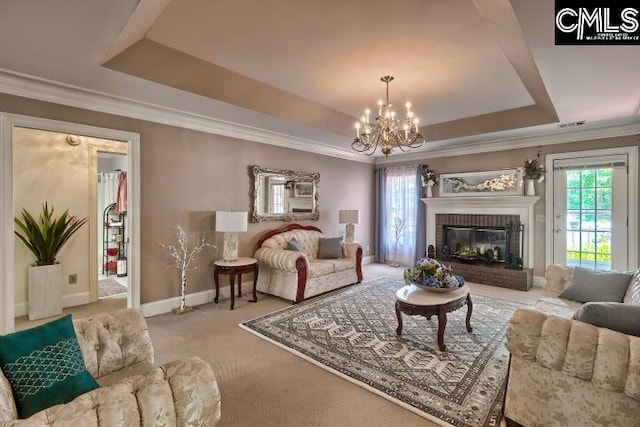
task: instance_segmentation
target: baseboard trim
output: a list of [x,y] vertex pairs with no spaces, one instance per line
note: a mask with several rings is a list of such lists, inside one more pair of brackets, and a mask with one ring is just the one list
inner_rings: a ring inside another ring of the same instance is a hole
[[[73,307],[90,303],[90,296],[88,291],[79,293],[63,295],[62,302],[63,308]],[[28,302],[23,302],[14,304],[14,313],[15,317],[25,316],[28,315]]]
[[372,264],[374,259],[374,256],[372,255],[368,255],[370,256],[364,256],[362,260],[362,265]]
[[[148,303],[141,304],[140,308],[145,318],[146,317],[150,317],[170,312],[175,308],[180,307],[180,297],[174,297],[172,298],[155,301]],[[199,305],[211,302],[214,300],[214,290],[207,290],[186,295],[186,305],[191,306]]]
[[[147,303],[141,304],[140,308],[145,318],[171,312],[174,308],[178,308],[180,305],[180,297],[174,297],[168,299],[160,300]],[[195,306],[214,302],[214,289],[209,290],[192,293],[186,295],[186,306]],[[220,288],[219,302],[229,298],[229,286],[225,286]],[[242,281],[242,290],[246,292],[253,289],[253,280],[249,281]]]
[[543,288],[546,282],[546,280],[544,277],[540,276],[533,276],[533,286]]

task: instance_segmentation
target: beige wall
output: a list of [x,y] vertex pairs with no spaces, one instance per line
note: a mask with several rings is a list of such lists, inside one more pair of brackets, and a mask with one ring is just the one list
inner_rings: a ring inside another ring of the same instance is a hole
[[[66,141],[67,134],[24,128],[15,128],[13,132],[14,198],[14,216],[20,216],[21,208],[25,208],[35,217],[39,217],[44,201],[54,208],[58,215],[69,209],[69,213],[80,218],[89,218],[89,222],[82,227],[67,243],[60,252],[56,260],[63,265],[63,274],[64,280],[63,295],[88,294],[92,274],[89,267],[90,257],[96,251],[90,249],[90,232],[97,228],[94,206],[95,172],[96,151],[115,144],[124,149],[123,143],[107,141],[95,138],[82,137],[81,143],[76,146],[69,145]],[[35,257],[16,236],[14,245],[15,251],[15,302],[23,307],[28,300],[27,266],[35,262]],[[69,274],[77,274],[77,284],[69,284],[67,279]]]
[[[373,174],[371,165],[189,130],[0,94],[0,111],[85,124],[140,133],[141,139],[141,304],[177,296],[179,291],[178,272],[166,267],[171,263],[158,243],[175,243],[172,225],[180,223],[195,231],[213,227],[213,212],[217,210],[249,210],[251,201],[249,165],[256,164],[270,168],[320,173],[319,195],[320,220],[302,222],[320,228],[328,235],[337,235],[344,227],[338,224],[337,210],[345,208],[359,209],[362,213],[355,233],[366,251],[373,246]],[[221,250],[205,252],[198,261],[199,269],[189,273],[189,292],[211,289],[208,262],[221,257]],[[239,256],[252,256],[260,234],[268,230],[284,226],[282,222],[249,223],[248,233],[240,234]],[[218,247],[222,247],[221,236],[214,232],[213,239]]]
[[[89,217],[89,196],[88,151],[85,146],[73,147],[65,142],[66,135],[16,127],[14,131],[14,214],[19,217],[22,208],[27,209],[34,217],[38,217],[45,201],[54,208],[58,215],[69,209],[70,214],[82,218]],[[65,283],[63,290],[64,294],[88,292],[89,264],[89,227],[86,223],[69,241],[62,249],[57,258],[63,267],[63,277],[73,273],[78,274],[78,284],[72,285]],[[15,300],[17,304],[27,302],[27,267],[35,262],[35,257],[16,236],[15,241]]]
[[[419,162],[428,164],[438,175],[444,173],[485,171],[506,168],[521,167],[526,159],[536,157],[539,152],[544,165],[546,155],[549,154],[589,150],[640,145],[640,137],[636,135],[576,142],[521,149],[508,150],[496,152],[439,158],[430,158],[426,157]],[[545,266],[545,223],[535,223],[535,232],[534,275],[539,276],[544,276]],[[536,183],[536,194],[542,198],[534,207],[536,215],[545,214],[545,189],[546,181],[542,183]],[[437,185],[434,189],[434,197],[438,196]],[[411,163],[417,163],[414,159]]]
[[[361,223],[356,226],[357,239],[363,244],[366,256],[372,253],[373,245],[374,178],[371,165],[214,135],[132,119],[67,107],[0,94],[0,111],[86,124],[141,133],[141,303],[172,297],[178,295],[178,273],[167,267],[169,261],[157,242],[174,243],[172,225],[181,223],[195,231],[211,228],[215,210],[249,210],[251,196],[248,166],[254,164],[270,168],[320,173],[320,221],[303,222],[322,228],[327,235],[335,235],[344,228],[337,221],[337,210],[344,208],[359,209]],[[536,156],[539,150],[543,159],[546,154],[613,147],[640,145],[638,135],[462,156],[429,159],[428,154],[419,162],[428,164],[439,173],[480,171],[521,166],[524,160]],[[248,232],[240,235],[240,256],[251,256],[260,235],[266,231],[284,225],[279,222],[249,223]],[[211,288],[207,265],[209,261],[220,257],[220,251],[203,253],[199,261],[199,269],[189,274],[189,293]],[[544,275],[545,261],[544,223],[535,223],[535,275]],[[544,184],[537,184],[537,191],[543,198],[535,207],[536,214],[545,214]],[[222,248],[221,236],[213,234],[215,244]]]

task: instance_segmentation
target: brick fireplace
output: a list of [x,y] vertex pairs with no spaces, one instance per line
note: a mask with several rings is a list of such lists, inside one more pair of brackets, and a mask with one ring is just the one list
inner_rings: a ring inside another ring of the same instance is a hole
[[[534,253],[533,224],[534,216],[533,207],[540,197],[530,196],[502,196],[462,197],[443,197],[422,199],[426,206],[426,243],[436,248],[436,258],[451,264],[456,272],[464,277],[468,281],[521,290],[528,290],[533,284],[533,258],[529,255]],[[452,252],[443,254],[444,246],[451,229],[462,229],[467,234],[479,229],[489,236],[486,241],[479,237],[477,243],[474,237],[472,247],[461,248],[463,240],[455,240],[456,248],[447,248]],[[464,256],[450,256],[461,249],[470,250],[483,255],[487,254],[486,249],[491,249],[488,254],[495,252],[493,262],[476,260],[471,260]],[[500,233],[515,224],[522,225],[522,232],[512,233],[507,243]],[[522,269],[514,268],[518,263]],[[504,268],[508,263],[511,268]]]

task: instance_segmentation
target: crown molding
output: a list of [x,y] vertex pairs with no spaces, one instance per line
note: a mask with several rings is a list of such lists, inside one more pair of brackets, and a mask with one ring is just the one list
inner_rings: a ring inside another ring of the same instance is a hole
[[376,159],[376,164],[386,164],[416,161],[428,159],[483,153],[543,146],[598,139],[640,134],[640,122],[635,116],[622,121],[613,121],[597,123],[588,128],[565,130],[548,130],[543,134],[509,138],[481,140],[457,146],[429,151],[423,151]]
[[558,129],[538,131],[544,134],[508,138],[480,139],[446,148],[420,151],[386,157],[369,157],[353,151],[332,146],[322,142],[281,133],[162,106],[27,75],[0,68],[0,93],[12,95],[104,113],[147,121],[286,148],[365,163],[386,164],[491,152],[613,137],[640,134],[640,123],[635,116],[620,122],[602,122],[586,128],[574,129]]
[[328,145],[322,142],[258,128],[238,123],[223,120],[114,95],[23,74],[0,68],[0,93],[12,95],[109,114],[142,120],[219,135],[308,152],[364,163],[373,163],[374,159],[357,153]]

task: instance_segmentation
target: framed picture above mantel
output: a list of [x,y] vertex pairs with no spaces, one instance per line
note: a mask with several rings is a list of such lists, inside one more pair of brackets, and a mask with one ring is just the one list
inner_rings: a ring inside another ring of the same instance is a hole
[[439,181],[439,193],[440,197],[473,196],[519,196],[523,195],[523,172],[522,168],[515,168],[511,169],[506,169],[489,171],[441,174]]

